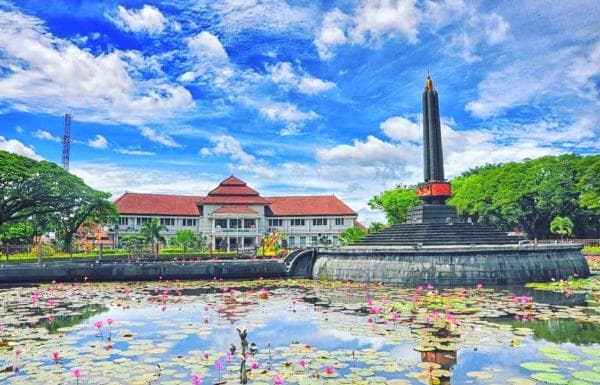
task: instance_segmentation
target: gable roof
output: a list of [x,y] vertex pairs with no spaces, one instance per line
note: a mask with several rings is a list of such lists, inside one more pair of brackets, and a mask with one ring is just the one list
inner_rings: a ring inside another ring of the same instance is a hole
[[209,192],[207,197],[200,202],[202,204],[268,204],[268,201],[261,197],[257,191],[251,188],[244,182],[232,175],[223,181],[215,188]]
[[327,216],[336,215],[356,215],[358,214],[333,194],[324,196],[290,196],[270,197],[266,198],[270,203],[268,212],[270,216],[302,216],[323,215]]
[[201,215],[197,204],[204,196],[188,196],[160,194],[132,193],[127,192],[117,199],[115,203],[120,214],[155,215],[193,216]]

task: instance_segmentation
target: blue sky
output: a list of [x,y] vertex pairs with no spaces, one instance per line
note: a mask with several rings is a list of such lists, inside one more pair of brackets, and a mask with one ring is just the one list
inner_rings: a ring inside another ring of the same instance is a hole
[[117,195],[127,191],[202,195],[232,172],[266,195],[303,194],[336,194],[357,210],[365,223],[383,216],[367,209],[370,196],[399,183],[415,183],[421,179],[420,100],[428,67],[440,96],[446,171],[449,178],[478,165],[570,152],[589,154],[600,152],[600,5],[595,1],[570,1],[468,2],[460,0],[426,1],[287,1],[283,0],[193,1],[0,1],[0,148],[33,157],[60,163],[63,114],[73,113],[71,171],[93,186]]

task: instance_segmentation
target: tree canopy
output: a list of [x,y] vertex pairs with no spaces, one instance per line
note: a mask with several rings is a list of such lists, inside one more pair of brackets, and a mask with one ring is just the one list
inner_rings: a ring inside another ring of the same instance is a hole
[[420,204],[420,200],[417,196],[414,187],[408,187],[399,185],[395,189],[387,190],[369,200],[368,204],[372,209],[381,210],[385,212],[386,219],[389,224],[403,223],[406,219],[408,210],[416,205]]
[[73,236],[79,226],[86,220],[93,220],[100,223],[113,222],[118,218],[116,207],[109,199],[110,195],[87,186],[80,178],[64,170],[55,164],[45,161],[36,161],[16,154],[0,151],[0,229],[6,229],[2,233],[14,232],[16,223],[27,222],[27,226],[33,227],[31,234],[36,236],[40,230],[45,231],[56,230],[62,238],[65,249],[70,246]]
[[[573,233],[579,237],[587,236],[600,237],[600,155],[584,156],[565,154],[502,164],[481,166],[466,172],[452,180],[453,197],[447,203],[455,206],[462,217],[491,224],[508,232],[516,228],[525,231],[530,238],[547,238],[550,234],[550,222],[557,216],[569,216],[573,222]],[[383,210],[389,224],[404,222],[409,208],[420,203],[413,188],[399,186],[373,197],[369,202],[370,208]]]

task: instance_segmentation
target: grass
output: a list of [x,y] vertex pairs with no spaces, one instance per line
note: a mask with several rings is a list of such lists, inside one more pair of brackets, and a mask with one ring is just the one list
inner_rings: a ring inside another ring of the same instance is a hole
[[582,252],[586,255],[593,255],[600,256],[600,246],[584,246]]

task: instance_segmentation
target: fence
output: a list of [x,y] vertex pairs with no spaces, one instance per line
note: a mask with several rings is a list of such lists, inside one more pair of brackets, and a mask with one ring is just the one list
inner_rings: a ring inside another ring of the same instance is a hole
[[550,243],[552,244],[557,243],[580,244],[582,244],[586,246],[600,246],[600,239],[576,239],[566,238],[562,241],[559,239],[555,239],[537,240],[537,243],[547,244]]

